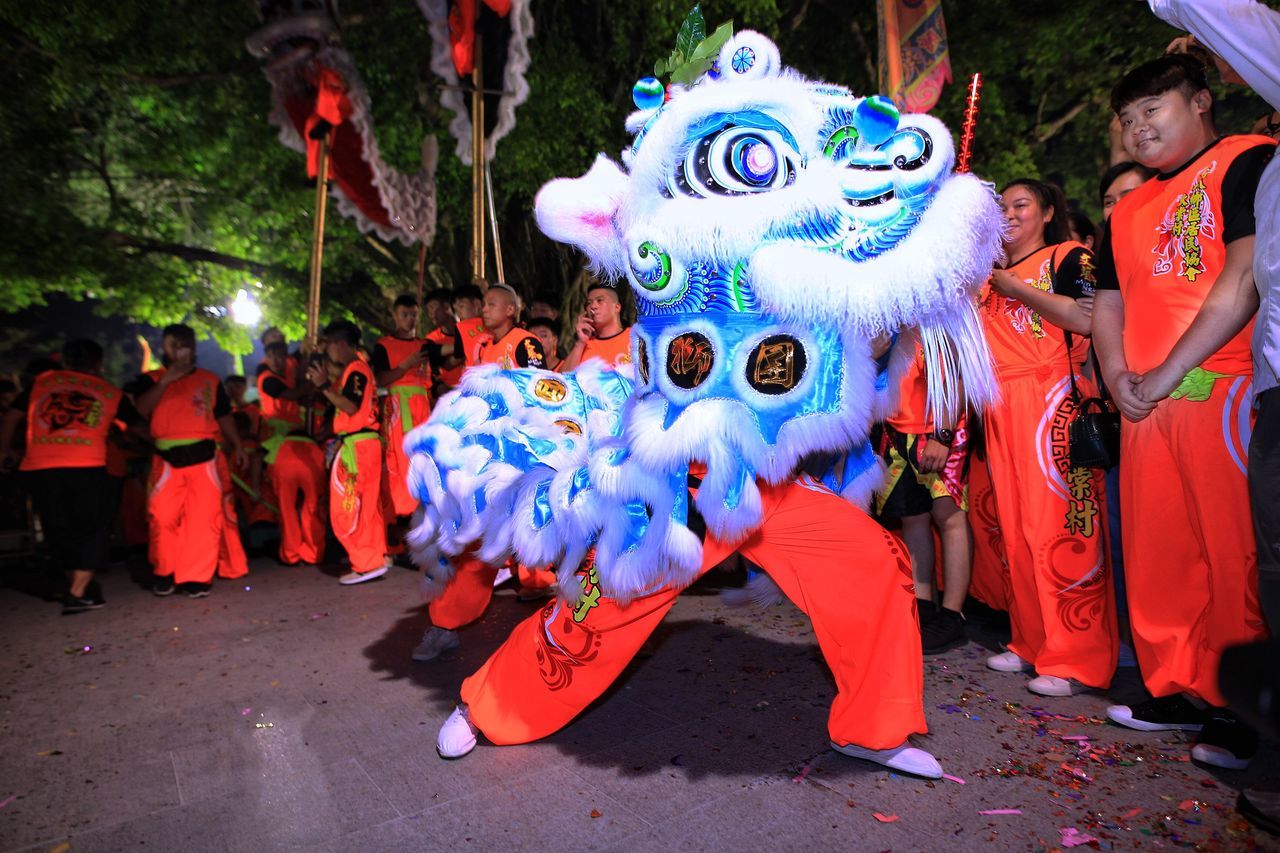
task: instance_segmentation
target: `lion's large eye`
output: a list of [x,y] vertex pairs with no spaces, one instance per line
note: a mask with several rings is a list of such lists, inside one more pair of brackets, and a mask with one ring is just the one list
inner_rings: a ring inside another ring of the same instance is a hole
[[670,192],[693,197],[740,195],[772,191],[790,185],[795,179],[795,159],[790,147],[780,134],[769,129],[728,124],[698,140],[676,167],[670,181]]

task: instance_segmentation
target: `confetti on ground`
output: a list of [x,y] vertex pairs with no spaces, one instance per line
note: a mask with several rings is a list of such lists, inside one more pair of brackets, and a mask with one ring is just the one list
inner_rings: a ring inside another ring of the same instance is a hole
[[61,750],[53,749],[37,752],[37,755],[41,757],[46,757],[55,756],[63,754]]
[[806,764],[796,776],[794,776],[792,781],[796,783],[800,783],[808,776],[812,769],[812,765]]
[[590,813],[590,817],[593,819],[597,819],[603,816],[601,811],[594,809]]
[[16,799],[16,795],[10,795],[0,802],[0,808],[3,808]]
[[1121,816],[1122,819],[1130,819],[1142,813],[1143,810],[1140,808],[1133,808]]
[[978,811],[980,815],[1021,815],[1022,813],[1021,809],[1011,808],[1004,808],[1000,809],[991,809]]
[[943,774],[942,778],[956,783],[961,785],[965,785],[966,781],[962,778],[949,774]]
[[310,621],[315,621],[329,616],[329,612],[323,612],[321,613],[313,613],[309,616]]
[[241,710],[241,715],[244,716],[248,716],[251,712],[251,708],[246,707]]
[[886,815],[879,812],[874,812],[873,817],[878,821],[882,823],[890,823],[898,821],[899,819],[898,815],[894,814],[890,815]]
[[1098,841],[1096,837],[1081,831],[1075,827],[1062,827],[1059,830],[1061,836],[1060,841],[1061,845],[1066,848],[1070,848]]
[[255,728],[259,729],[274,728],[274,723],[268,722],[260,722],[255,724]]

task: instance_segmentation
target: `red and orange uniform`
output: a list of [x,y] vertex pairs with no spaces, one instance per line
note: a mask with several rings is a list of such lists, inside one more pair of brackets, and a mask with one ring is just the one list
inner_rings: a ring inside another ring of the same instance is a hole
[[[1218,685],[1219,658],[1226,647],[1261,641],[1267,635],[1257,597],[1257,550],[1252,528],[1246,471],[1251,418],[1251,323],[1185,377],[1180,386],[1141,422],[1122,421],[1120,483],[1126,584],[1134,646],[1146,687],[1156,698],[1184,691],[1217,706],[1227,704]],[[1159,366],[1194,320],[1222,270],[1230,242],[1254,234],[1253,200],[1259,176],[1276,143],[1262,135],[1221,138],[1176,171],[1158,175],[1124,197],[1112,213],[1110,237],[1101,250],[1099,287],[1120,290],[1124,305],[1123,349],[1128,369],[1140,374]]]
[[[218,567],[227,526],[222,475],[218,464],[219,418],[230,414],[232,408],[219,379],[211,372],[198,367],[165,388],[149,419],[150,431],[158,451],[153,459],[148,502],[150,529],[150,554],[156,576],[172,576],[176,583],[210,583]],[[163,369],[146,373],[136,393],[142,393],[163,375]]]
[[355,413],[348,414],[339,409],[335,409],[333,428],[339,439],[338,451],[333,463],[330,479],[330,518],[335,534],[348,553],[353,571],[363,573],[383,566],[387,556],[386,524],[381,502],[383,451],[379,426],[376,384],[369,364],[358,358],[346,365],[339,383],[341,394],[357,406]]
[[[1008,573],[1012,638],[1009,649],[1035,666],[1036,672],[1099,687],[1108,686],[1115,669],[1119,647],[1105,526],[1106,516],[1101,472],[1069,465],[1067,427],[1076,412],[1069,369],[1084,396],[1094,396],[1094,388],[1080,373],[1088,348],[1020,301],[989,289],[983,295],[979,310],[995,362],[1002,399],[984,413],[986,456]],[[1070,242],[1041,248],[1007,266],[1024,282],[1035,288],[1076,299],[1092,295],[1095,286],[1094,257],[1083,245]],[[975,529],[975,539],[987,534]]]
[[580,365],[592,358],[601,359],[610,368],[632,363],[631,348],[631,327],[626,327],[620,332],[608,338],[590,338],[585,343]]
[[468,361],[468,365],[475,363],[496,364],[505,369],[511,369],[527,367],[540,368],[545,364],[545,356],[538,338],[523,328],[514,327],[499,340],[485,342],[478,348],[478,362]]
[[280,527],[279,559],[288,566],[299,563],[318,564],[324,559],[325,529],[323,506],[326,475],[323,450],[305,433],[303,410],[297,401],[287,399],[285,395],[297,385],[297,362],[291,359],[286,362],[285,376],[280,376],[267,369],[259,373],[258,384],[265,428],[271,435],[262,443],[267,452],[267,478],[273,499],[277,503]]
[[[418,502],[409,492],[407,483],[408,461],[403,445],[406,434],[429,418],[432,406],[432,381],[430,364],[424,361],[422,365],[407,371],[387,387],[388,394],[384,402],[382,427],[386,443],[385,458],[388,481],[387,486],[392,508],[396,516],[409,516],[416,510]],[[378,339],[371,364],[376,375],[399,366],[406,359],[423,349],[425,341],[419,338],[403,339],[391,335]]]

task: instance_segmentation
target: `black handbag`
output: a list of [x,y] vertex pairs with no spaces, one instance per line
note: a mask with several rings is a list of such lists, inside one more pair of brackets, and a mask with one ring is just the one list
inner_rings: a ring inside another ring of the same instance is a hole
[[1106,388],[1099,376],[1100,396],[1082,399],[1076,383],[1071,357],[1072,336],[1069,332],[1065,334],[1068,352],[1068,370],[1071,386],[1071,397],[1077,409],[1068,427],[1068,453],[1070,466],[1077,467],[1097,468],[1107,470],[1117,466],[1120,456],[1120,413],[1110,407]]

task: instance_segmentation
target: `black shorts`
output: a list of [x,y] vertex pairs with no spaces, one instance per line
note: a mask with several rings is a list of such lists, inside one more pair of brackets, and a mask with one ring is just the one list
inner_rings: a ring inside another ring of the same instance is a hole
[[31,495],[40,520],[46,545],[58,568],[64,570],[97,571],[106,567],[113,519],[113,483],[104,467],[86,468],[54,468],[23,472],[23,482]]
[[969,458],[966,432],[959,430],[949,453],[946,469],[943,473],[923,473],[919,467],[919,453],[923,436],[901,432],[886,424],[877,424],[872,439],[886,467],[886,483],[874,502],[875,515],[882,518],[904,518],[930,513],[935,500],[950,496],[961,510],[967,511]]

